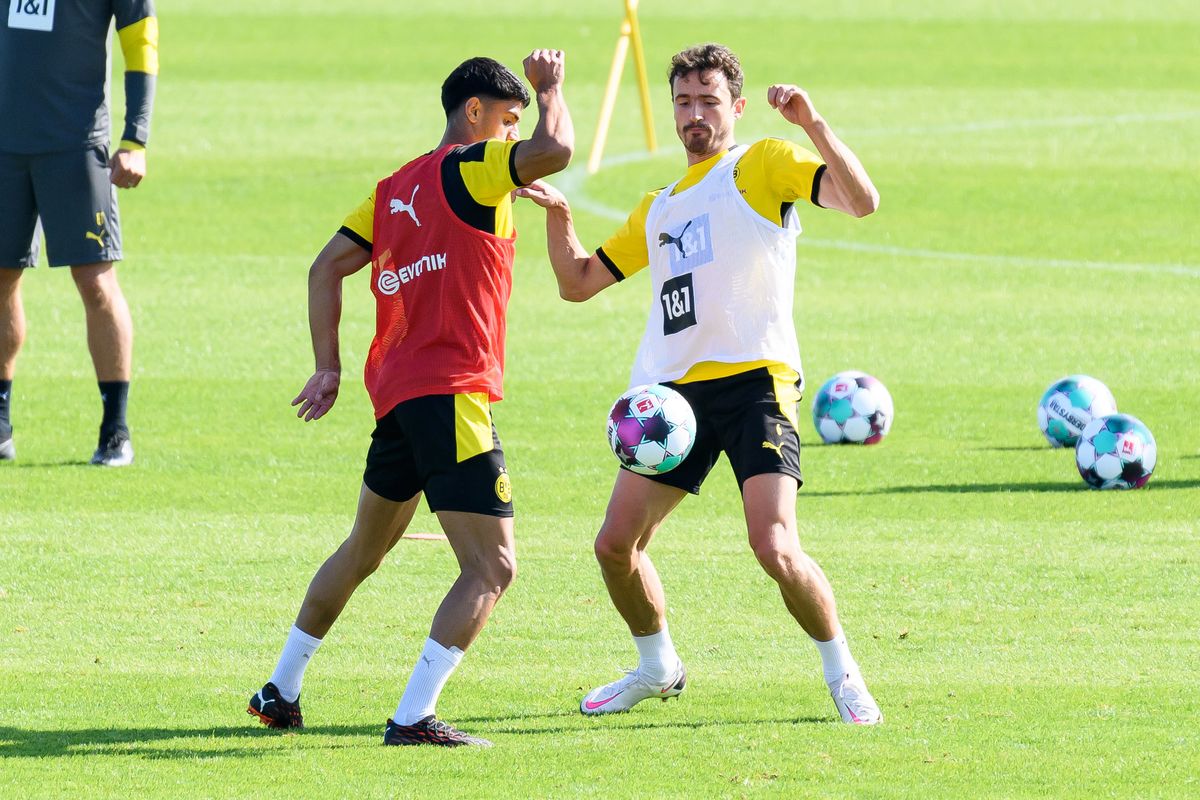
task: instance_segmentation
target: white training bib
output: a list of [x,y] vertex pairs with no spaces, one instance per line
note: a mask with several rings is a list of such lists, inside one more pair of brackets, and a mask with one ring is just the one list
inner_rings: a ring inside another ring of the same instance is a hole
[[22,29],[48,32],[53,30],[56,0],[9,0],[8,27],[15,29]]
[[697,185],[673,195],[674,183],[656,196],[647,215],[646,232],[653,297],[647,326],[632,369],[631,385],[669,381],[682,377],[694,364],[705,361],[732,363],[768,360],[786,363],[802,375],[798,345],[792,316],[796,260],[795,241],[801,230],[795,212],[789,209],[782,227],[761,216],[742,198],[732,175],[745,148],[736,147],[729,150]]

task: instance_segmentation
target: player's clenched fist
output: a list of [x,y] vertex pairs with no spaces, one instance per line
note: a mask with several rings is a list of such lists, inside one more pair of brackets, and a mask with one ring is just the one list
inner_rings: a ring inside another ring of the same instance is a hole
[[820,118],[813,105],[807,93],[799,87],[791,84],[776,84],[769,87],[767,95],[767,99],[770,107],[778,109],[787,121],[800,126],[807,126]]
[[565,67],[565,55],[563,51],[550,49],[535,49],[523,62],[525,75],[536,92],[547,91],[561,85],[564,79]]

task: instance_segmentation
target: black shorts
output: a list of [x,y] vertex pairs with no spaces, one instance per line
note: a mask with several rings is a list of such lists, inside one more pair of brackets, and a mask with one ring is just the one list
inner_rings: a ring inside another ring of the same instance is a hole
[[363,481],[370,490],[389,500],[402,503],[423,490],[430,510],[467,512],[499,517],[513,517],[511,485],[499,439],[491,419],[490,406],[485,392],[454,395],[429,395],[402,402],[377,421],[367,456]]
[[800,467],[800,444],[797,425],[801,383],[790,369],[783,375],[772,374],[771,369],[765,367],[727,377],[679,384],[671,382],[664,384],[678,391],[691,405],[697,420],[697,436],[693,447],[686,459],[673,470],[658,476],[648,476],[651,480],[696,494],[723,451],[727,454],[740,489],[748,478],[761,474],[786,474],[803,483]]
[[0,217],[0,267],[30,267],[36,265],[39,247],[37,232],[40,223],[46,239],[48,261],[51,266],[74,266],[121,260],[121,234],[115,186],[111,185],[107,146],[99,145],[75,151],[30,155],[0,153],[0,195],[3,199],[4,212]]

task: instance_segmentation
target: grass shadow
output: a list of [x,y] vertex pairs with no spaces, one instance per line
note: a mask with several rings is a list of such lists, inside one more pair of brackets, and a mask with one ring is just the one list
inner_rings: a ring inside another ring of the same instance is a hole
[[66,460],[64,461],[26,462],[20,461],[13,465],[15,468],[22,469],[41,468],[42,469],[68,467],[83,466],[91,466],[90,461],[82,460]]
[[[42,730],[0,727],[0,759],[96,756],[136,757],[153,760],[191,760],[236,757],[261,758],[265,751],[256,741],[282,737],[353,737],[350,741],[337,744],[323,742],[320,749],[338,749],[382,745],[383,724],[309,726],[298,732],[280,732],[257,726],[185,728],[93,728]],[[575,713],[488,716],[457,718],[450,721],[456,725],[482,724],[485,729],[470,731],[484,736],[509,735],[538,735],[574,733],[600,723]],[[679,720],[639,721],[632,724],[612,724],[596,731],[667,730],[698,730],[715,727],[778,726],[809,724],[834,724],[835,718],[807,717],[791,717],[778,719]],[[213,746],[177,746],[189,740],[205,740]],[[528,726],[519,723],[537,720],[547,722]],[[622,714],[622,722],[632,718]]]
[[[609,726],[598,731],[670,730],[675,729],[700,730],[708,728],[730,726],[778,726],[808,724],[830,724],[840,721],[833,717],[795,717],[766,719],[642,720],[634,715],[624,713],[606,717],[603,723],[599,718],[587,717],[577,712],[562,712],[549,714],[516,715],[505,717],[462,717],[449,721],[456,725],[510,723],[542,719],[548,723],[530,726],[512,725],[495,727],[484,735],[497,734],[530,735],[559,734],[581,731],[581,725],[596,727],[603,725]],[[562,720],[562,724],[549,724],[554,720]]]
[[[984,483],[940,484],[884,487],[860,490],[801,491],[799,496],[824,497],[868,495],[941,493],[956,494],[1018,493],[1088,492],[1093,491],[1081,481],[1066,482]],[[1200,479],[1151,480],[1145,488],[1149,490],[1166,490],[1200,488]]]
[[971,448],[975,451],[994,452],[1016,452],[1039,451],[1044,450],[1052,453],[1054,449],[1045,444],[1035,444],[1033,445],[1003,446],[992,446]]
[[[262,748],[245,746],[185,747],[158,747],[153,744],[181,740],[207,739],[234,742],[284,736],[304,735],[304,733],[284,733],[257,726],[234,727],[172,728],[97,728],[50,730],[30,730],[0,726],[0,759],[92,755],[135,756],[152,759],[200,759],[235,756],[258,756]],[[383,725],[361,726],[328,726],[305,729],[310,733],[321,735],[348,736],[382,736]]]

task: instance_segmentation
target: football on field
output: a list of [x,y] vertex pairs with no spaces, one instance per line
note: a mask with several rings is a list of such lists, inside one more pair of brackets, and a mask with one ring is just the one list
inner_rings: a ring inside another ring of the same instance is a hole
[[664,473],[676,467],[690,452],[696,436],[696,420],[690,404],[675,390],[659,384],[635,386],[621,395],[613,405],[608,417],[607,430],[610,447],[622,464],[630,470],[643,475],[652,475]]
[[1055,447],[1074,447],[1085,427],[1095,418],[1117,414],[1116,402],[1108,388],[1101,381],[1086,375],[1071,375],[1054,382],[1044,393],[1037,409],[1038,427],[1049,443]]
[[1115,414],[1110,416],[1094,418],[1083,430],[1076,446],[1076,463],[1081,476],[1090,487],[1101,489],[1135,489],[1144,486],[1154,471],[1157,456],[1155,439],[1147,427],[1135,417],[1125,414]]
[[836,374],[821,386],[813,403],[812,412],[814,425],[822,440],[828,444],[876,444],[890,431],[894,415],[893,401],[886,387],[874,377],[860,371],[844,371]]

